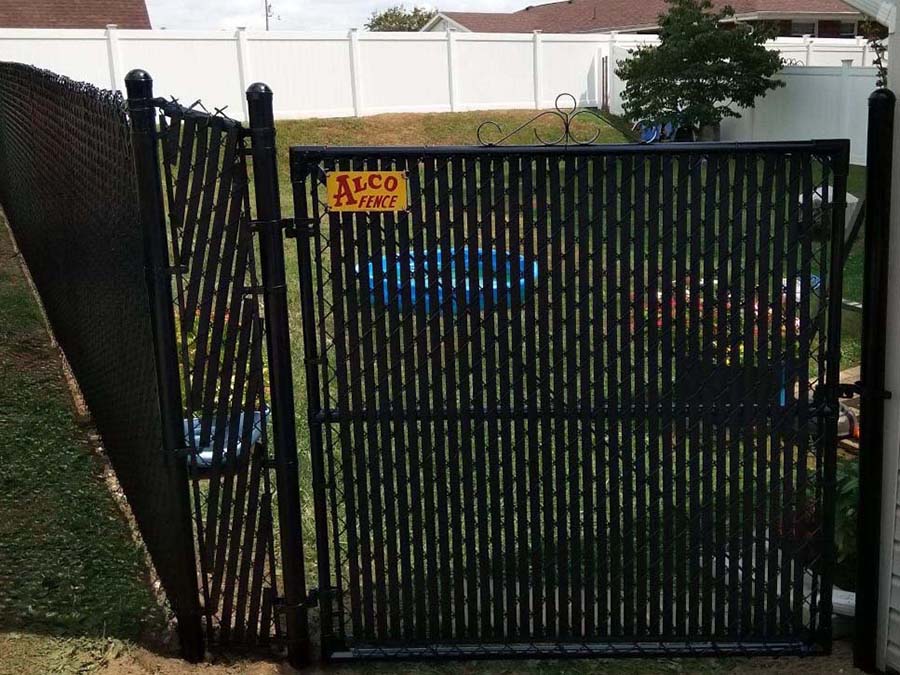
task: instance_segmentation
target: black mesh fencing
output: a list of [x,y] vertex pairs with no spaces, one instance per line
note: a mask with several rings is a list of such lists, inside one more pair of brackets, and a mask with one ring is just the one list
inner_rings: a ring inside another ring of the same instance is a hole
[[0,63],[0,202],[35,283],[54,332],[78,382],[173,610],[182,619],[198,610],[197,580],[190,537],[190,523],[180,505],[185,498],[184,461],[163,453],[140,224],[128,120],[122,96],[21,64]]

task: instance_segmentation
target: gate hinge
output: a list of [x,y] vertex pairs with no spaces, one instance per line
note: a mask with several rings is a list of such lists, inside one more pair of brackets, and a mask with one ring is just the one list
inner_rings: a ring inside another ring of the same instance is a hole
[[199,454],[198,451],[190,447],[182,447],[180,448],[176,448],[171,451],[172,455],[179,459],[187,459]]
[[878,399],[885,400],[889,400],[892,396],[891,392],[886,390],[874,391],[867,391],[861,381],[853,383],[840,383],[838,386],[838,397],[844,399],[851,399],[860,396],[870,395]]
[[310,218],[295,218],[293,221],[293,225],[288,232],[287,230],[285,237],[294,238],[299,235],[312,236],[315,232],[316,219]]
[[174,266],[164,267],[163,270],[164,274],[171,275],[179,275],[186,274],[189,270],[188,265],[179,264]]
[[243,295],[246,296],[272,294],[283,293],[287,290],[285,285],[275,285],[267,289],[264,285],[258,284],[256,285],[246,285],[243,289]]
[[288,604],[283,597],[276,597],[273,603],[273,607],[276,611],[284,613],[293,609],[305,609],[316,608],[321,600],[331,598],[334,594],[335,589],[331,588],[317,589],[319,588],[313,588],[309,590],[306,598],[298,603],[293,605]]
[[324,600],[327,601],[334,597],[336,593],[336,589],[329,587],[322,588],[313,588],[309,590],[305,604],[305,606],[314,608],[318,606],[320,602]]

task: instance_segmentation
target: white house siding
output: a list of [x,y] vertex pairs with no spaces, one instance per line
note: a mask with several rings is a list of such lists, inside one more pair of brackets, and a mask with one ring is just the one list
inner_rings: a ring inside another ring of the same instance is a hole
[[[900,489],[900,375],[900,114],[895,114],[893,171],[892,176],[891,227],[889,247],[891,259],[888,266],[888,287],[885,381],[885,388],[895,394],[885,402],[884,451],[883,465],[882,500],[884,507],[882,515],[881,538],[883,545],[880,561],[879,588],[879,615],[876,658],[879,670],[900,671]],[[895,92],[900,84],[900,60],[895,59],[889,66],[889,81]],[[900,36],[893,32],[889,37],[889,49],[900,49]]]
[[[882,595],[888,598],[887,624],[883,668],[889,668],[895,671],[900,671],[900,505],[896,505],[896,495],[892,501],[895,506],[892,518],[894,527],[890,539],[892,543],[890,551],[890,585]],[[896,474],[895,481],[900,479]]]
[[458,27],[449,23],[448,21],[442,18],[440,18],[431,25],[427,27],[427,32],[438,32],[440,33],[445,32],[449,29],[450,30],[458,30]]

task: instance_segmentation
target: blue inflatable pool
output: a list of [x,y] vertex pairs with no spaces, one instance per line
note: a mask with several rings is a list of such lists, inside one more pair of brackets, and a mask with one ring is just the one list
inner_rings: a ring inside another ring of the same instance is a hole
[[[535,285],[538,279],[538,265],[536,261],[529,266],[524,256],[507,253],[503,270],[498,268],[498,251],[492,248],[489,253],[482,249],[476,249],[477,255],[472,257],[468,247],[461,248],[462,263],[465,279],[458,279],[459,258],[456,249],[450,248],[446,261],[450,275],[450,288],[445,288],[445,253],[438,246],[433,255],[424,250],[418,258],[413,252],[390,261],[386,255],[380,258],[380,272],[376,280],[375,261],[369,261],[365,274],[357,267],[357,273],[368,278],[360,281],[368,286],[372,301],[389,305],[393,297],[398,309],[403,312],[406,302],[414,309],[420,297],[427,313],[432,311],[431,303],[436,302],[435,310],[440,310],[447,296],[454,313],[458,310],[458,284],[463,283],[465,306],[484,308],[487,294],[485,286],[485,261],[490,260],[488,270],[493,270],[493,277],[490,290],[492,302],[499,303],[501,290],[505,290],[507,303],[512,303],[514,286],[518,286],[519,300],[524,299],[529,275]],[[424,277],[423,289],[417,288],[416,273],[420,263]],[[471,269],[474,263],[477,270],[477,287],[473,289]],[[396,280],[395,289],[390,279],[389,266]],[[437,266],[436,274],[429,267],[433,261]],[[429,288],[431,283],[435,283],[435,289]],[[405,277],[408,281],[405,288],[403,281]]]
[[[197,448],[197,454],[187,460],[195,468],[206,471],[212,467],[214,454],[212,442],[216,435],[216,425],[214,421],[210,426],[210,445],[201,445],[201,431],[202,423],[201,419],[195,417],[191,422],[183,420],[186,447]],[[263,419],[263,412],[254,410],[252,417],[252,428],[249,435],[249,447],[255,445],[261,438]],[[236,457],[240,458],[244,453],[245,449],[242,441],[244,436],[245,414],[241,412],[234,430],[238,436],[235,440]],[[231,429],[231,418],[225,420],[229,431],[225,432],[221,461],[223,463],[228,461],[228,451]]]

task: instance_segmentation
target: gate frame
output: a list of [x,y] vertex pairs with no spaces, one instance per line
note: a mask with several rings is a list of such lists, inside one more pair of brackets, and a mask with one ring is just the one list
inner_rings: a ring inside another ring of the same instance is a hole
[[249,113],[249,131],[256,206],[256,220],[251,224],[258,233],[263,285],[265,295],[264,312],[269,363],[275,462],[284,601],[280,609],[286,615],[288,659],[292,666],[299,668],[311,663],[303,544],[294,397],[286,282],[283,229],[288,222],[282,219],[277,164],[272,90],[265,83],[257,82],[249,86],[246,95]]
[[[284,597],[274,609],[286,617],[288,663],[299,669],[311,662],[303,547],[295,415],[282,229],[287,223],[281,216],[272,92],[265,84],[255,83],[247,89],[249,128],[243,132],[249,139],[255,189],[256,219],[249,224],[259,239],[266,342],[269,365],[278,513]],[[186,457],[190,452],[185,443],[182,401],[171,280],[172,267],[170,262],[156,118],[157,102],[153,95],[152,78],[147,72],[136,68],[128,73],[126,81],[144,245],[145,267],[163,436],[163,449],[173,466],[179,486],[179,521],[174,527],[187,584],[193,589],[191,606],[175,609],[182,654],[187,661],[198,662],[204,659],[203,618],[207,610],[201,606]]]
[[[851,392],[860,395],[861,416],[859,466],[859,496],[857,538],[858,558],[853,649],[854,665],[866,672],[876,672],[879,652],[879,611],[887,614],[886,608],[879,608],[879,601],[884,599],[882,564],[882,514],[884,510],[882,483],[884,471],[885,400],[892,396],[886,389],[887,309],[889,290],[888,279],[891,212],[894,113],[896,97],[890,89],[880,88],[869,96],[866,197],[862,335],[860,381],[851,386]],[[896,505],[890,504],[891,513]]]
[[304,188],[300,181],[324,159],[340,161],[364,158],[405,159],[422,154],[439,159],[462,155],[482,157],[519,155],[678,155],[725,154],[731,151],[757,152],[818,152],[831,158],[832,179],[831,226],[827,277],[826,344],[820,385],[824,401],[819,416],[827,438],[819,442],[822,451],[823,531],[821,584],[830,591],[819,596],[818,609],[821,616],[816,632],[807,639],[781,640],[768,642],[665,640],[635,641],[632,649],[623,649],[618,642],[515,642],[441,645],[436,638],[428,646],[406,645],[395,651],[381,646],[348,648],[334,636],[330,619],[330,536],[327,530],[328,513],[323,481],[323,456],[322,425],[331,422],[329,411],[321,409],[318,368],[320,364],[312,282],[310,240],[319,221],[311,222],[297,218],[299,282],[309,397],[305,416],[310,425],[319,584],[326,584],[319,596],[322,661],[435,659],[446,660],[497,658],[550,658],[632,656],[812,655],[832,653],[832,592],[836,550],[834,542],[837,441],[836,435],[842,389],[840,383],[840,358],[846,194],[849,169],[850,143],[848,139],[818,139],[805,141],[700,142],[659,145],[639,145],[449,146],[291,146],[290,151],[290,174],[295,207]]

